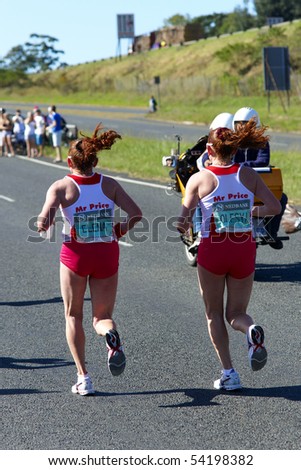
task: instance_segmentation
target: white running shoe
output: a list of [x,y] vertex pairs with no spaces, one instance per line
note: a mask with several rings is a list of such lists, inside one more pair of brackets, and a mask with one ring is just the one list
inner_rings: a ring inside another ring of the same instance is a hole
[[125,356],[118,332],[114,329],[110,329],[106,335],[106,343],[108,351],[108,367],[112,375],[117,376],[119,375],[125,370],[126,360]]
[[266,349],[264,345],[264,332],[261,326],[257,325],[251,325],[247,333],[247,339],[249,351],[248,352],[249,362],[251,367],[253,371],[257,371],[263,368],[267,361],[267,353]]
[[225,375],[222,370],[222,375],[220,379],[214,381],[214,388],[220,390],[226,390],[230,391],[232,390],[241,389],[242,387],[239,375],[233,368],[229,375]]
[[85,378],[78,378],[78,380],[76,384],[72,386],[72,393],[82,395],[82,396],[89,395],[94,395],[95,393],[92,382],[89,376]]

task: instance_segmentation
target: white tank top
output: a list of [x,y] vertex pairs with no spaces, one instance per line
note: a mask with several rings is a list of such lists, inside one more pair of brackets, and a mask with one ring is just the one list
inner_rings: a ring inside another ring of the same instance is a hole
[[95,173],[90,177],[84,177],[77,175],[68,175],[64,178],[70,178],[79,190],[79,196],[76,202],[69,206],[64,208],[60,207],[61,212],[64,220],[64,224],[62,233],[64,242],[70,241],[73,237],[78,243],[89,243],[110,242],[117,239],[113,229],[114,209],[115,203],[103,193],[102,186],[103,175]]
[[241,166],[238,164],[233,164],[229,166],[210,166],[201,171],[209,171],[214,174],[217,181],[217,187],[209,194],[199,201],[199,205],[202,211],[202,223],[201,232],[203,237],[209,237],[210,233],[217,233],[230,232],[234,233],[243,232],[248,232],[252,230],[252,221],[251,212],[254,202],[254,194],[241,183],[239,176]]

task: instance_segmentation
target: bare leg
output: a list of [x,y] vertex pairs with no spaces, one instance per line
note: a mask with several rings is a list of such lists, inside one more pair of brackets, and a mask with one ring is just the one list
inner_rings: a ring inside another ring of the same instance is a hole
[[92,305],[93,323],[94,328],[97,334],[104,337],[110,329],[115,329],[116,325],[112,318],[113,311],[115,303],[118,283],[118,273],[108,278],[100,279],[90,278],[89,282],[90,288]]
[[222,365],[224,369],[232,369],[232,364],[229,347],[229,339],[227,330],[224,319],[224,314],[223,299],[225,287],[225,276],[215,275],[198,264],[198,273],[200,289],[202,294],[205,305],[208,329],[211,341]]
[[12,154],[10,155],[15,156],[14,148],[13,147],[12,142],[10,134],[8,137],[7,135],[7,143],[8,151]]
[[66,334],[67,342],[77,368],[78,375],[83,375],[87,373],[85,365],[85,335],[82,323],[83,319],[83,309],[84,297],[87,283],[87,279],[78,275],[61,263],[60,270],[61,290],[64,302],[66,323]]
[[56,161],[61,161],[62,159],[62,153],[61,148],[60,146],[56,146],[55,148],[56,152]]
[[31,148],[29,139],[26,140],[26,141],[27,157],[30,158],[31,158]]
[[246,313],[252,290],[254,276],[254,272],[251,275],[245,278],[241,279],[236,279],[230,276],[227,276],[227,295],[226,318],[229,323],[234,329],[242,332],[247,333],[249,327],[254,323],[252,318]]

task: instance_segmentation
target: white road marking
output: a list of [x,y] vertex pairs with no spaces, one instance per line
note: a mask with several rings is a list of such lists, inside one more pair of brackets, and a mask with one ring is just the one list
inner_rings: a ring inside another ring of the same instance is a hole
[[[166,190],[166,186],[148,182],[138,181],[133,179],[115,176],[114,175],[114,179],[128,183],[140,185],[145,186],[162,189]],[[16,156],[16,158],[22,159],[32,163],[40,164],[58,169],[60,169],[66,172],[69,172],[69,168],[67,168],[58,164],[51,163],[33,159],[28,159],[27,157],[21,156]],[[131,247],[134,245],[133,244],[123,241],[119,240],[119,244],[127,247]]]
[[[155,183],[141,181],[133,179],[116,176],[112,177],[119,181],[133,184],[162,189],[166,190],[167,184],[163,185]],[[22,159],[35,164],[39,164],[62,170],[66,172],[69,172],[69,168],[64,166],[60,166],[60,164],[58,164],[47,162],[42,161],[35,159],[28,159],[27,157],[21,156],[16,156],[16,158]],[[107,176],[111,176],[109,175],[104,175]]]
[[7,200],[5,201],[11,202],[15,202],[15,200],[6,196],[2,195],[0,195],[0,199]]

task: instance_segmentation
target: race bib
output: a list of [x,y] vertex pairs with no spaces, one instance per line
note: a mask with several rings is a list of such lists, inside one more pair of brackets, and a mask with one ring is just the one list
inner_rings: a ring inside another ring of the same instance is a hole
[[235,201],[217,202],[213,204],[213,215],[217,233],[228,232],[243,232],[251,230],[251,215],[250,200],[241,200],[239,201]]
[[76,239],[79,242],[91,243],[95,242],[106,241],[113,238],[113,226],[112,209],[102,209],[88,212],[74,214],[74,224]]

